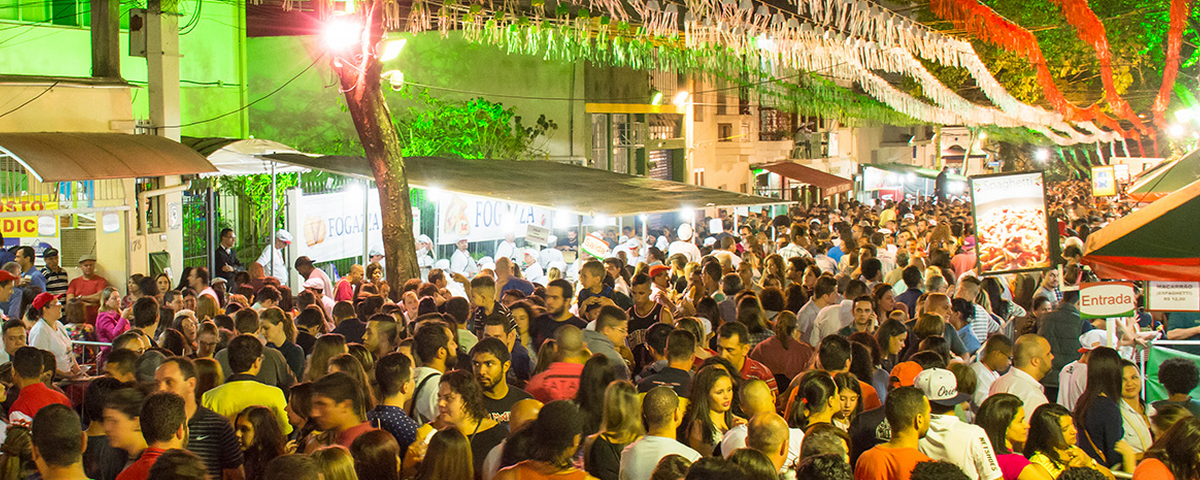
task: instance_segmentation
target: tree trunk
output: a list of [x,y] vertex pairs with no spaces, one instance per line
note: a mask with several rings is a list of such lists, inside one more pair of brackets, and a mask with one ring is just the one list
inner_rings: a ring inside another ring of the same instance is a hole
[[355,55],[335,55],[333,65],[345,95],[346,103],[373,173],[380,199],[382,237],[386,259],[386,275],[393,298],[406,280],[421,276],[416,257],[412,210],[407,177],[398,134],[390,115],[381,86],[381,66],[375,54],[375,48],[382,35],[381,1],[369,1],[361,11],[365,26],[361,43]]

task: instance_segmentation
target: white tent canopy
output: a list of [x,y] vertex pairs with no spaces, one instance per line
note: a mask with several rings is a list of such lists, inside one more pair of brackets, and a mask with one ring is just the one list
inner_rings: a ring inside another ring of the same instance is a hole
[[182,142],[206,157],[218,171],[214,173],[206,173],[201,176],[236,176],[258,174],[273,174],[306,172],[310,170],[300,166],[264,159],[262,156],[281,153],[302,153],[295,149],[279,142],[262,139],[199,138],[195,137],[183,137]]

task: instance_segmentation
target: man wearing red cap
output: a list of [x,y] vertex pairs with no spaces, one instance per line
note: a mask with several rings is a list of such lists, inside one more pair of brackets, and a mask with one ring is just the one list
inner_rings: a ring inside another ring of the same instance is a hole
[[671,290],[671,271],[670,267],[663,265],[656,265],[649,268],[648,274],[651,280],[651,299],[656,302],[661,304],[669,310],[674,311],[674,304],[670,298],[669,293]]

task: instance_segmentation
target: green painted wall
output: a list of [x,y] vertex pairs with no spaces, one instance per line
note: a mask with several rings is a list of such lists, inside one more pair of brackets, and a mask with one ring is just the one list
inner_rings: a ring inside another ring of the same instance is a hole
[[[409,40],[400,57],[384,67],[403,71],[408,88],[430,86],[430,96],[463,99],[481,97],[515,108],[528,124],[543,114],[558,125],[542,148],[555,158],[582,157],[590,154],[590,119],[584,112],[585,96],[584,65],[543,60],[539,57],[507,54],[495,48],[470,43],[453,31],[447,38],[438,34],[402,35]],[[338,153],[358,151],[356,134],[349,116],[343,109],[342,95],[327,60],[323,60],[279,93],[251,107],[251,130],[255,137],[273,139],[314,153]],[[247,48],[250,70],[251,100],[267,94],[310,65],[319,53],[315,37],[261,37],[249,39]],[[389,104],[394,115],[402,115],[410,104],[398,92],[388,92]],[[638,72],[620,71],[612,75],[638,77]]]
[[[241,89],[239,77],[239,50],[242,34],[239,28],[239,5],[227,1],[205,0],[196,19],[198,0],[183,0],[181,4],[180,66],[182,123],[188,123],[211,118],[237,109],[241,104]],[[90,32],[87,27],[90,2],[78,1],[72,18],[69,10],[49,11],[49,0],[0,0],[0,74],[75,77],[86,77],[91,75]],[[121,7],[122,28],[120,49],[122,53],[121,69],[123,78],[138,87],[133,94],[133,111],[137,118],[148,118],[145,58],[128,56],[127,16],[133,4],[124,0]],[[237,113],[216,121],[182,129],[184,135],[203,136],[243,136],[241,117]],[[195,17],[194,26],[183,28]]]

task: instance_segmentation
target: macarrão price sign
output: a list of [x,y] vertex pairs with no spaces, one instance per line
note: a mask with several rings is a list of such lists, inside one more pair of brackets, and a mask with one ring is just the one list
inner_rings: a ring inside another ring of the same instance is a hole
[[1145,297],[1147,310],[1158,311],[1200,311],[1200,282],[1168,282],[1152,281],[1148,283]]
[[1136,308],[1136,297],[1133,283],[1123,282],[1102,282],[1100,283],[1086,283],[1082,284],[1079,291],[1080,295],[1078,307],[1083,319],[1100,318],[1128,317],[1133,315]]

